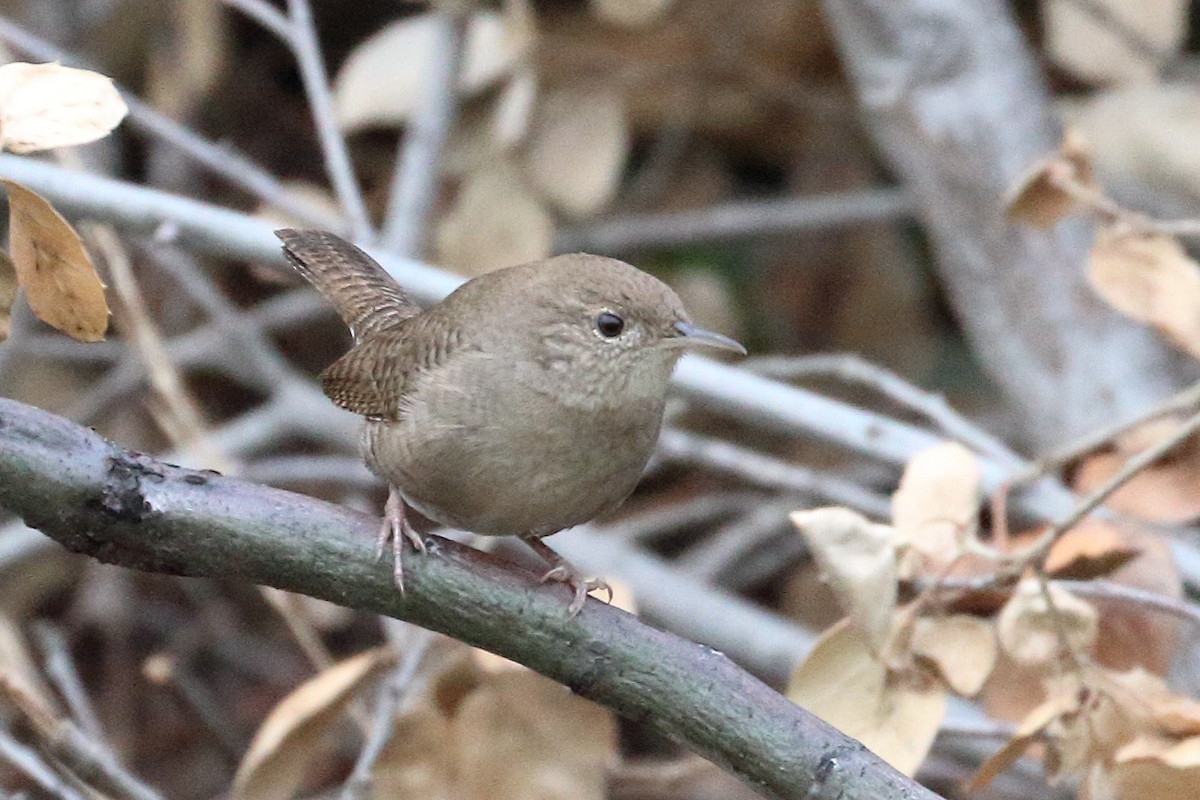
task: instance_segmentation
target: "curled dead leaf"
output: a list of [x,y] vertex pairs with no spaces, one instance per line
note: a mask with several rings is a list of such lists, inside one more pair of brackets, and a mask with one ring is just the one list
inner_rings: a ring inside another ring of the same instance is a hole
[[622,97],[614,90],[599,88],[594,90],[559,90],[545,97],[536,112],[529,142],[528,167],[532,183],[557,209],[570,216],[583,217],[599,211],[614,196],[630,147],[631,140]]
[[913,775],[926,756],[945,713],[946,691],[934,682],[922,683],[910,676],[893,676],[872,654],[869,639],[857,628],[844,620],[826,631],[793,675],[787,689],[788,698],[859,741],[904,774]]
[[1068,645],[1077,652],[1086,653],[1095,641],[1098,629],[1098,615],[1093,606],[1055,583],[1050,583],[1048,592],[1053,602],[1053,612],[1036,578],[1026,578],[1020,582],[997,618],[997,628],[1000,644],[1008,655],[1019,663],[1030,665],[1044,665],[1062,657],[1064,644],[1059,637],[1065,637]]
[[68,222],[43,198],[20,184],[2,180],[8,194],[10,210],[10,237],[12,261],[18,281],[32,310],[38,318],[78,340],[90,342],[102,340],[108,324],[109,311],[104,294],[104,288],[78,235]]
[[874,652],[879,654],[890,636],[892,614],[896,606],[897,588],[896,556],[892,544],[893,532],[888,526],[872,523],[860,514],[847,508],[833,507],[793,512],[790,517],[808,543],[822,575],[855,625],[864,632]]
[[1051,158],[1038,162],[1017,180],[1010,191],[1005,203],[1007,219],[1041,228],[1049,228],[1073,209],[1077,202],[1071,194],[1060,187],[1059,180],[1071,180],[1088,187],[1094,187],[1094,177],[1090,154],[1086,144],[1079,133],[1068,129],[1059,151]]
[[355,695],[392,660],[391,652],[384,647],[359,654],[328,668],[304,683],[276,705],[259,728],[236,773],[230,795],[231,800],[287,800],[293,796],[303,780],[305,767],[324,736],[338,720],[340,713]]
[[1197,800],[1200,796],[1200,737],[1192,737],[1182,741],[1166,740],[1156,737],[1144,736],[1135,739],[1117,752],[1114,765],[1107,777],[1116,798],[1146,800]]
[[91,142],[108,134],[121,122],[129,109],[109,78],[91,71],[66,67],[56,63],[34,64],[17,62],[0,66],[0,148],[16,153],[24,153]]
[[467,177],[460,188],[454,205],[439,224],[436,239],[438,262],[470,275],[478,275],[494,269],[544,258],[550,253],[553,242],[554,222],[542,203],[526,186],[516,169],[511,165],[503,163],[486,168]]
[[1087,580],[1108,575],[1123,567],[1141,554],[1142,550],[1136,546],[1112,524],[1106,521],[1092,518],[1087,520],[1062,535],[1054,544],[1047,555],[1044,568],[1051,576],[1061,579]]
[[1092,287],[1110,306],[1133,319],[1156,328],[1175,344],[1194,357],[1200,357],[1200,265],[1190,258],[1176,239],[1169,235],[1135,231],[1126,226],[1114,224],[1102,227],[1098,232],[1090,256],[1088,277]]
[[913,653],[933,662],[951,690],[963,696],[971,697],[979,692],[995,665],[998,652],[995,633],[989,621],[965,614],[941,617],[919,617],[915,623],[910,646]]
[[936,565],[946,565],[962,552],[961,536],[974,528],[980,500],[981,468],[976,455],[958,442],[944,442],[917,453],[907,464],[898,488],[892,498],[892,516],[898,543],[917,552]]

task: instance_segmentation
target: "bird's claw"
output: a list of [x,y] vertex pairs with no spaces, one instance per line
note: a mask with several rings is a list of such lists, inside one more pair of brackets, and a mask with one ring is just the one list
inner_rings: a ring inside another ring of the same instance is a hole
[[581,610],[589,593],[599,590],[606,592],[606,602],[611,603],[613,596],[613,590],[607,582],[598,578],[588,578],[574,568],[564,563],[560,563],[552,568],[541,577],[541,582],[561,582],[573,589],[574,595],[567,611],[570,617],[576,616]]
[[402,553],[404,540],[408,540],[419,553],[426,553],[426,546],[423,539],[406,518],[406,509],[403,499],[395,489],[390,487],[379,532],[377,536],[375,556],[377,561],[382,559],[389,543],[393,546],[393,581],[402,595],[405,591],[403,577]]

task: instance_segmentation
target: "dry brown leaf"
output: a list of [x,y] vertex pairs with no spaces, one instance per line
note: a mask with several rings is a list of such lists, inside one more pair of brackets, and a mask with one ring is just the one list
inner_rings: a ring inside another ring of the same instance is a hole
[[1058,659],[1062,654],[1061,632],[1077,652],[1086,653],[1095,641],[1098,628],[1098,615],[1093,606],[1052,582],[1049,587],[1049,593],[1054,602],[1055,612],[1051,612],[1047,601],[1036,578],[1026,578],[1020,582],[997,618],[997,630],[1001,647],[1017,662],[1029,665],[1042,665]]
[[1115,797],[1121,800],[1195,800],[1200,797],[1200,737],[1193,737],[1178,742],[1152,737],[1139,737],[1118,751],[1109,778]]
[[554,222],[542,203],[526,186],[515,168],[508,164],[498,164],[468,176],[464,181],[454,205],[441,221],[437,230],[437,255],[439,263],[473,276],[498,268],[532,261],[548,256],[553,245]]
[[964,446],[955,442],[945,442],[917,453],[907,464],[899,486],[892,498],[892,517],[900,545],[911,548],[936,564],[947,564],[961,552],[961,536],[975,525],[980,500],[981,470],[977,457]]
[[1047,556],[1044,567],[1048,574],[1060,579],[1086,580],[1109,575],[1127,564],[1141,554],[1141,550],[1130,543],[1112,524],[1093,518],[1066,532],[1055,542]]
[[615,192],[625,164],[631,141],[621,95],[610,89],[596,88],[589,90],[560,90],[545,97],[536,112],[529,143],[528,168],[532,183],[556,208],[568,215],[581,217],[593,214],[609,202]]
[[997,656],[996,637],[991,622],[969,615],[960,614],[942,617],[920,617],[915,623],[910,646],[913,653],[931,660],[951,689],[958,694],[969,697],[979,692],[995,665]]
[[[407,121],[420,101],[437,49],[437,19],[429,13],[402,19],[383,28],[354,48],[338,72],[333,87],[335,111],[340,126],[348,131],[374,125],[399,125]],[[533,30],[522,13],[502,14],[481,10],[473,15],[469,24],[459,83],[460,91],[468,95],[484,88],[510,73],[528,52],[533,40]]]
[[425,703],[420,703],[398,716],[392,736],[380,755],[373,772],[372,795],[376,800],[457,800],[454,784],[454,753],[450,722],[437,708]]
[[807,542],[824,578],[855,625],[865,633],[875,653],[880,653],[890,634],[892,613],[895,609],[897,592],[897,567],[891,528],[871,522],[858,513],[846,508],[833,507],[794,512],[789,516]]
[[24,153],[91,142],[106,135],[122,121],[128,109],[109,78],[91,71],[66,67],[53,63],[40,64],[10,63],[0,66],[0,148],[16,153]]
[[1073,210],[1077,201],[1055,183],[1058,178],[1069,178],[1089,187],[1094,185],[1093,169],[1087,146],[1080,135],[1074,131],[1068,130],[1059,151],[1052,157],[1036,164],[1015,182],[1006,199],[1006,215],[1009,220],[1047,229]]
[[589,7],[596,16],[606,22],[625,27],[641,27],[652,23],[661,18],[671,5],[673,0],[590,0]]
[[826,631],[792,677],[787,690],[788,698],[859,741],[904,774],[912,775],[925,758],[945,713],[946,693],[939,685],[921,686],[889,676],[885,667],[873,657],[868,639],[855,627],[844,621]]
[[11,332],[11,309],[16,297],[18,283],[14,265],[6,253],[0,252],[0,342],[5,341]]
[[1051,723],[1065,714],[1073,713],[1081,707],[1077,685],[1064,681],[1052,681],[1048,686],[1048,698],[1032,709],[1022,721],[1016,733],[1001,749],[985,760],[966,787],[967,791],[975,791],[987,785],[998,775],[1016,762],[1035,741],[1042,736]]
[[7,190],[10,209],[10,242],[17,279],[33,312],[38,318],[78,340],[90,342],[102,340],[108,324],[109,311],[104,294],[104,288],[78,235],[66,220],[43,198],[21,185],[10,181],[1,181]]
[[[1174,458],[1170,457],[1141,471],[1108,498],[1105,505],[1114,510],[1157,522],[1183,524],[1200,517],[1200,453],[1191,448]],[[1114,452],[1103,452],[1089,457],[1075,470],[1073,483],[1076,490],[1086,493],[1105,482],[1125,464],[1127,457]]]
[[527,670],[495,673],[486,683],[465,698],[451,722],[457,749],[458,780],[456,796],[465,800],[524,800],[528,798],[571,798],[579,800],[604,800],[606,784],[605,767],[616,758],[616,729],[611,713],[569,692],[566,688]]
[[339,719],[340,713],[349,701],[393,659],[388,649],[378,648],[363,653],[334,665],[305,682],[276,705],[259,728],[236,773],[230,796],[232,800],[287,800],[293,796],[303,780],[305,767],[324,736]]
[[1045,28],[1045,46],[1050,57],[1060,66],[1089,83],[1104,85],[1147,82],[1157,76],[1159,67],[1174,56],[1184,44],[1188,28],[1188,0],[1089,0],[1090,6],[1083,7],[1068,0],[1047,0],[1041,7]]
[[1175,237],[1163,234],[1135,232],[1124,225],[1105,225],[1098,231],[1089,260],[1089,281],[1096,292],[1113,308],[1135,320],[1153,326],[1179,347],[1194,357],[1200,357],[1200,265],[1190,258]]

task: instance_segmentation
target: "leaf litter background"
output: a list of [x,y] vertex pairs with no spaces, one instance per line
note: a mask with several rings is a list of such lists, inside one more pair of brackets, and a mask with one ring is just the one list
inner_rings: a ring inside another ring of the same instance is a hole
[[[924,232],[866,134],[819,4],[794,0],[607,0],[530,3],[515,0],[471,11],[461,63],[459,116],[446,144],[423,257],[467,275],[573,248],[621,256],[671,281],[699,322],[746,341],[757,355],[853,351],[936,393],[988,429],[1087,495],[1172,435],[1181,440],[1105,499],[1120,516],[1035,528],[984,494],[976,454],[951,441],[917,455],[900,478],[874,462],[726,426],[680,406],[671,422],[778,458],[771,469],[721,468],[691,447],[667,447],[618,519],[631,542],[664,558],[696,582],[736,592],[820,635],[792,676],[765,675],[796,700],[949,796],[1196,797],[1200,774],[1200,710],[1193,644],[1199,612],[1175,560],[1200,513],[1200,450],[1185,423],[1197,400],[1188,395],[1145,423],[1056,459],[984,377],[979,357],[992,343],[966,341],[934,271]],[[3,547],[21,540],[11,524],[0,537],[0,793],[82,797],[69,761],[46,757],[55,781],[30,779],[29,762],[67,724],[168,797],[704,798],[756,796],[715,769],[521,667],[403,626],[271,590],[118,572],[46,547]],[[11,262],[0,267],[1,393],[77,418],[125,444],[374,510],[383,492],[356,462],[353,437],[322,420],[289,427],[253,415],[287,383],[332,362],[349,338],[319,301],[247,325],[243,311],[286,308],[298,284],[256,265],[204,259],[84,221],[76,232],[38,195],[9,182]],[[1176,0],[1047,0],[1014,8],[1051,84],[1067,136],[994,204],[1016,225],[1048,230],[1070,216],[1097,226],[1086,280],[1111,308],[1157,332],[1186,358],[1200,357],[1200,269],[1188,250],[1200,185],[1200,113],[1187,5]],[[286,182],[289,203],[338,218],[293,57],[267,31],[215,0],[7,3],[0,14],[93,64],[166,114],[245,152]],[[323,1],[312,4],[333,87],[333,107],[375,219],[386,209],[398,133],[412,124],[437,47],[434,15],[422,5]],[[54,149],[103,136],[124,108],[44,125],[46,107],[87,108],[106,81],[15,63],[0,69],[0,146],[13,153],[51,150],[50,158],[293,224],[294,218],[220,182],[154,139],[118,132],[86,149]],[[914,417],[859,360],[799,359],[759,363],[757,368],[908,420]],[[762,223],[776,201],[835,193],[856,224]],[[802,465],[862,490],[855,508],[827,507],[840,493],[779,478],[779,463]],[[353,768],[379,708],[394,709],[394,731],[368,775]],[[664,213],[720,209],[750,203],[752,224],[731,232],[712,216],[689,226]],[[224,327],[250,354],[221,357],[197,344]],[[69,342],[12,301],[18,282],[38,318],[82,341]],[[211,435],[240,419],[251,423],[244,438]],[[142,798],[138,786],[99,786],[101,793]],[[884,214],[853,211],[890,198]],[[971,725],[946,712],[971,707]]]

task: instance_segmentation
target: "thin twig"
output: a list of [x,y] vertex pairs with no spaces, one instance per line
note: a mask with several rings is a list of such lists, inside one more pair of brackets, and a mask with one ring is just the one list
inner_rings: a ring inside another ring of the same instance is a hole
[[114,797],[130,800],[163,800],[161,795],[135,777],[119,764],[109,751],[69,720],[58,717],[4,674],[0,672],[0,690],[32,730],[43,748],[64,766],[85,782]]
[[469,16],[454,9],[451,4],[433,11],[433,43],[431,59],[432,69],[424,84],[420,101],[405,132],[395,165],[381,240],[382,247],[413,258],[422,255],[422,246],[438,184],[442,150],[455,121],[458,105],[457,83],[465,47]]
[[380,687],[374,714],[367,737],[353,768],[341,791],[341,800],[365,800],[372,796],[373,776],[375,765],[391,738],[395,726],[397,714],[401,709],[406,698],[411,695],[417,673],[425,654],[434,640],[434,634],[421,630],[410,642],[388,678]]
[[556,251],[623,252],[641,248],[668,247],[734,238],[762,236],[828,229],[908,217],[916,212],[916,204],[901,189],[878,188],[845,193],[820,195],[779,200],[729,203],[695,211],[672,212],[611,218],[558,230],[554,245]]
[[885,518],[890,512],[890,499],[851,481],[833,475],[825,474],[763,454],[755,452],[736,444],[676,429],[668,429],[661,432],[657,450],[658,456],[669,462],[686,463],[735,475],[755,485],[813,495],[838,504],[858,509],[869,515]]
[[47,623],[34,624],[33,632],[41,649],[46,673],[65,702],[72,716],[84,732],[98,741],[104,741],[104,734],[97,715],[76,668],[65,637],[59,629]]
[[1030,478],[1055,471],[1108,444],[1127,432],[1148,422],[1182,411],[1200,407],[1200,381],[1133,417],[1091,432],[1068,443],[1033,462],[1026,471],[1013,480],[1018,483]]
[[953,409],[941,395],[925,391],[896,374],[855,354],[821,354],[801,357],[765,357],[753,359],[744,364],[745,368],[758,374],[779,379],[794,379],[799,377],[832,376],[842,381],[856,383],[870,388],[904,407],[919,413],[940,428],[944,433],[979,452],[1007,462],[1016,463],[1022,459],[1000,440]]
[[1053,583],[1068,589],[1077,596],[1095,599],[1112,599],[1132,603],[1170,615],[1187,622],[1196,629],[1200,629],[1200,608],[1194,604],[1171,597],[1142,589],[1117,583],[1109,580],[1097,579],[1093,580],[1054,580]]
[[287,5],[291,31],[290,41],[309,103],[324,158],[326,170],[342,210],[350,220],[352,237],[359,242],[370,244],[375,234],[347,149],[345,140],[338,126],[327,76],[311,10],[308,0],[288,0]]
[[34,750],[18,742],[3,725],[0,725],[0,759],[31,780],[41,789],[59,800],[88,800],[85,796],[74,788],[61,776]]

